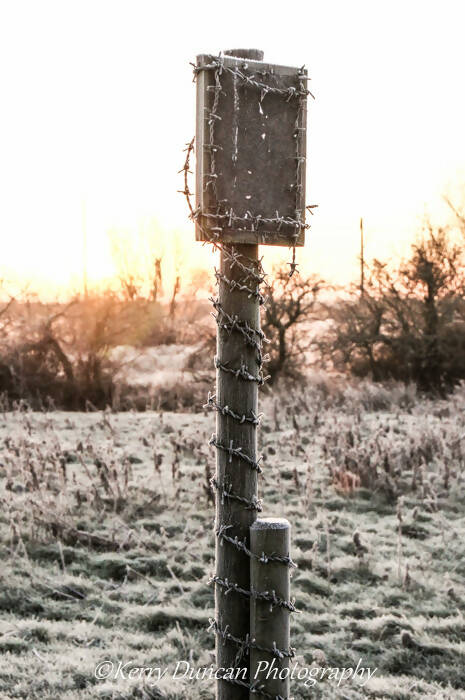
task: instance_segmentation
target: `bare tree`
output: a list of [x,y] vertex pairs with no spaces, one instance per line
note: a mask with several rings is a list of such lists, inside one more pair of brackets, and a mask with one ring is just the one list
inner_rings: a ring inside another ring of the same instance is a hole
[[176,306],[176,298],[181,288],[181,279],[179,275],[177,275],[173,286],[173,290],[172,297],[170,302],[169,315],[172,320],[175,316]]
[[292,377],[298,374],[304,351],[309,347],[309,337],[305,338],[304,326],[314,317],[318,294],[324,285],[323,281],[314,276],[304,277],[298,274],[291,276],[285,268],[280,268],[274,272],[272,281],[268,289],[268,300],[264,307],[262,326],[265,333],[271,341],[270,350],[270,361],[267,368],[273,378],[284,371]]
[[374,380],[393,378],[415,382],[422,390],[443,392],[465,375],[465,364],[463,360],[465,348],[465,287],[464,256],[461,246],[454,243],[448,232],[441,228],[435,230],[428,224],[423,236],[412,247],[411,255],[392,271],[387,265],[375,260],[370,267],[363,298],[358,297],[354,288],[352,298],[333,306],[332,313],[334,324],[332,330],[320,344],[324,356],[330,355],[336,363],[346,367],[357,374],[371,374]]
[[162,257],[155,257],[153,268],[153,273],[151,293],[151,297],[152,301],[156,302],[163,293],[162,274]]

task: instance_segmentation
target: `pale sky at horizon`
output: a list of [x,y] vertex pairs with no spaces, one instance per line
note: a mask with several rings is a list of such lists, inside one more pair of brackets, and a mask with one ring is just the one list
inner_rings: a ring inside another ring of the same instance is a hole
[[368,256],[385,258],[403,252],[419,230],[425,211],[441,221],[447,214],[440,195],[450,191],[459,204],[465,184],[465,98],[463,94],[463,70],[465,66],[464,3],[447,0],[440,2],[354,0],[350,2],[206,2],[162,4],[143,0],[50,1],[0,0],[0,232],[1,238],[0,275],[19,276],[43,287],[78,285],[82,274],[82,202],[86,211],[90,281],[109,277],[113,269],[107,233],[112,227],[135,232],[154,219],[167,242],[176,233],[191,264],[212,263],[205,249],[195,242],[181,190],[182,149],[195,131],[195,92],[190,64],[197,54],[242,47],[263,49],[268,62],[307,66],[316,100],[309,103],[307,203],[318,203],[305,251],[299,254],[304,272],[315,272],[334,281],[348,281],[356,272],[360,215],[364,217]]

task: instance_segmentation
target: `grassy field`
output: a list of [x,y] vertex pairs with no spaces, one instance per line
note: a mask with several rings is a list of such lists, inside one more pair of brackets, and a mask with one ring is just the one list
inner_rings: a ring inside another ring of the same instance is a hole
[[[213,590],[206,584],[214,566],[213,503],[208,485],[215,456],[207,444],[214,427],[213,414],[135,413],[35,413],[19,410],[0,415],[0,541],[2,564],[0,572],[0,698],[83,700],[87,698],[166,698],[172,700],[213,698],[212,683],[164,678],[153,688],[140,679],[96,680],[93,669],[103,660],[164,668],[184,659],[199,667],[211,664],[214,639],[206,629],[213,614]],[[297,680],[291,689],[293,698],[465,698],[465,510],[464,506],[465,390],[458,391],[446,402],[419,401],[413,392],[364,386],[333,391],[322,382],[297,394],[263,399],[266,416],[259,435],[265,463],[260,486],[265,515],[286,516],[293,524],[293,557],[299,567],[293,575],[292,588],[300,614],[292,616],[292,641],[302,665],[355,666],[360,659],[377,673],[363,688],[353,681],[341,686],[324,679],[309,692]]]

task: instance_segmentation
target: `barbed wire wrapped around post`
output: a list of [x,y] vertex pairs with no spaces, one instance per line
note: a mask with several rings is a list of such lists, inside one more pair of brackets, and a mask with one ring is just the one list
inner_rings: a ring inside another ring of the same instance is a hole
[[[251,401],[248,406],[237,405],[240,392],[254,392],[270,378],[263,374],[263,365],[268,359],[262,348],[268,341],[260,328],[258,308],[266,303],[266,297],[260,290],[261,285],[267,285],[261,259],[245,254],[246,246],[223,243],[221,235],[224,227],[238,226],[258,234],[266,224],[294,232],[290,238],[293,252],[290,273],[296,272],[295,249],[300,232],[309,227],[304,222],[304,210],[300,210],[300,169],[305,166],[305,157],[301,149],[303,102],[308,94],[303,69],[299,72],[299,87],[278,88],[247,74],[239,67],[232,68],[226,65],[221,57],[212,57],[208,65],[194,66],[194,78],[202,71],[211,71],[213,78],[207,89],[213,96],[205,109],[208,131],[208,142],[203,145],[208,153],[207,165],[202,173],[202,188],[216,192],[218,178],[216,154],[223,147],[216,143],[216,128],[222,117],[218,112],[222,89],[221,76],[225,70],[234,76],[234,90],[239,83],[259,91],[260,101],[269,93],[280,96],[286,101],[297,100],[299,105],[295,124],[296,150],[296,181],[289,186],[295,194],[295,216],[282,216],[277,210],[273,216],[254,215],[249,210],[240,216],[230,206],[227,211],[220,201],[216,211],[203,211],[193,206],[189,187],[190,159],[194,150],[194,138],[186,146],[186,156],[183,168],[184,188],[181,192],[187,199],[190,219],[201,229],[204,240],[220,253],[222,266],[214,271],[219,289],[218,298],[211,298],[219,337],[242,349],[233,356],[224,351],[224,343],[219,342],[215,365],[219,378],[227,379],[231,386],[230,394],[210,393],[205,406],[216,412],[218,424],[226,428],[222,434],[213,434],[209,444],[215,447],[223,468],[209,483],[216,492],[217,514],[219,502],[236,516],[229,521],[219,520],[215,532],[218,546],[228,548],[228,556],[241,556],[259,561],[263,565],[296,566],[289,555],[270,552],[252,553],[248,543],[248,529],[237,530],[237,521],[245,515],[251,523],[263,506],[258,494],[244,489],[238,473],[246,480],[255,480],[262,471],[261,458],[256,456],[256,446],[251,448],[251,430],[254,436],[262,415]],[[221,626],[221,620],[212,620],[210,628],[215,634],[218,644],[232,646],[236,666],[254,649],[268,653],[279,659],[292,659],[296,652],[292,649],[279,649],[272,639],[269,647],[258,645],[247,633],[243,637],[232,633],[229,625]],[[210,581],[221,595],[256,600],[291,613],[297,612],[293,601],[282,598],[272,590],[256,590],[253,586],[245,587],[229,576],[219,575],[218,569]],[[225,677],[222,681],[235,684],[252,694],[272,700],[289,700],[268,692],[264,684]],[[253,303],[257,311],[256,322],[235,311]],[[229,294],[231,299],[241,300],[231,312],[233,305],[228,303]],[[239,438],[248,435],[246,444]]]
[[[211,189],[216,193],[216,183],[221,174],[216,171],[216,152],[223,150],[221,145],[216,143],[215,128],[221,117],[218,111],[222,89],[221,76],[225,73],[232,75],[235,100],[234,104],[238,104],[237,89],[238,83],[258,91],[260,105],[268,94],[282,96],[285,101],[297,101],[297,113],[294,126],[295,149],[295,182],[290,183],[286,189],[295,194],[295,216],[281,216],[277,210],[274,217],[255,215],[248,211],[243,215],[236,214],[231,207],[225,211],[222,201],[218,202],[217,211],[203,211],[200,207],[195,210],[190,201],[191,193],[188,186],[189,162],[194,146],[194,139],[187,145],[186,161],[183,169],[185,177],[185,186],[183,192],[187,199],[191,218],[197,225],[204,239],[213,243],[219,242],[224,224],[228,226],[239,225],[244,230],[258,233],[264,225],[277,225],[278,232],[283,225],[294,230],[290,235],[292,252],[292,260],[289,264],[291,277],[297,270],[296,255],[296,245],[301,231],[307,230],[310,226],[304,221],[305,209],[311,213],[315,205],[305,206],[302,202],[302,189],[301,170],[306,164],[305,145],[305,108],[307,95],[314,97],[305,83],[309,80],[303,65],[296,73],[297,86],[280,87],[268,84],[252,75],[245,74],[248,67],[246,60],[241,66],[237,65],[231,66],[226,64],[222,55],[217,56],[209,55],[207,64],[199,65],[192,64],[194,82],[199,73],[207,71],[213,73],[213,83],[207,86],[207,90],[213,93],[212,104],[205,108],[208,131],[208,141],[202,145],[209,155],[209,166],[203,174],[203,189]],[[201,222],[212,220],[208,232]],[[233,155],[233,161],[237,160],[237,139]]]

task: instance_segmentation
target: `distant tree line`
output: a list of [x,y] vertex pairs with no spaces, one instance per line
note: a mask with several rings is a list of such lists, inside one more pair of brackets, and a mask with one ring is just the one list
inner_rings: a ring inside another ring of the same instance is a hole
[[465,259],[462,241],[455,240],[450,231],[440,228],[435,230],[429,225],[421,238],[411,246],[411,254],[392,269],[376,259],[368,268],[365,277],[363,295],[357,287],[351,288],[349,298],[334,304],[327,311],[332,323],[330,329],[318,343],[323,359],[330,359],[337,368],[344,369],[357,376],[370,376],[376,381],[392,379],[415,383],[420,390],[443,395],[461,380],[465,379]]
[[[443,396],[465,377],[465,219],[455,212],[463,238],[446,229],[429,226],[412,246],[410,255],[393,267],[377,260],[364,266],[364,285],[336,290],[314,275],[290,274],[286,266],[271,271],[263,291],[268,301],[262,308],[262,327],[269,340],[267,370],[271,386],[280,378],[287,382],[305,382],[305,370],[310,362],[357,377],[370,377],[375,381],[395,380],[414,384],[422,391]],[[214,382],[215,327],[209,315],[209,302],[196,293],[208,285],[206,271],[195,271],[183,292],[180,277],[175,279],[173,291],[162,303],[160,296],[163,283],[160,257],[155,257],[151,266],[151,284],[144,287],[131,276],[130,266],[120,271],[121,289],[77,298],[66,304],[46,304],[27,296],[7,299],[0,308],[0,407],[15,405],[24,400],[35,409],[50,405],[65,409],[80,410],[90,407],[144,408],[144,400],[132,403],[130,387],[121,387],[116,380],[120,368],[111,350],[121,345],[142,348],[169,344],[192,345],[193,351],[185,366],[192,378],[210,372],[210,382]],[[203,405],[198,392],[190,391],[183,405],[190,401]],[[176,315],[177,299],[183,299],[183,314]]]

